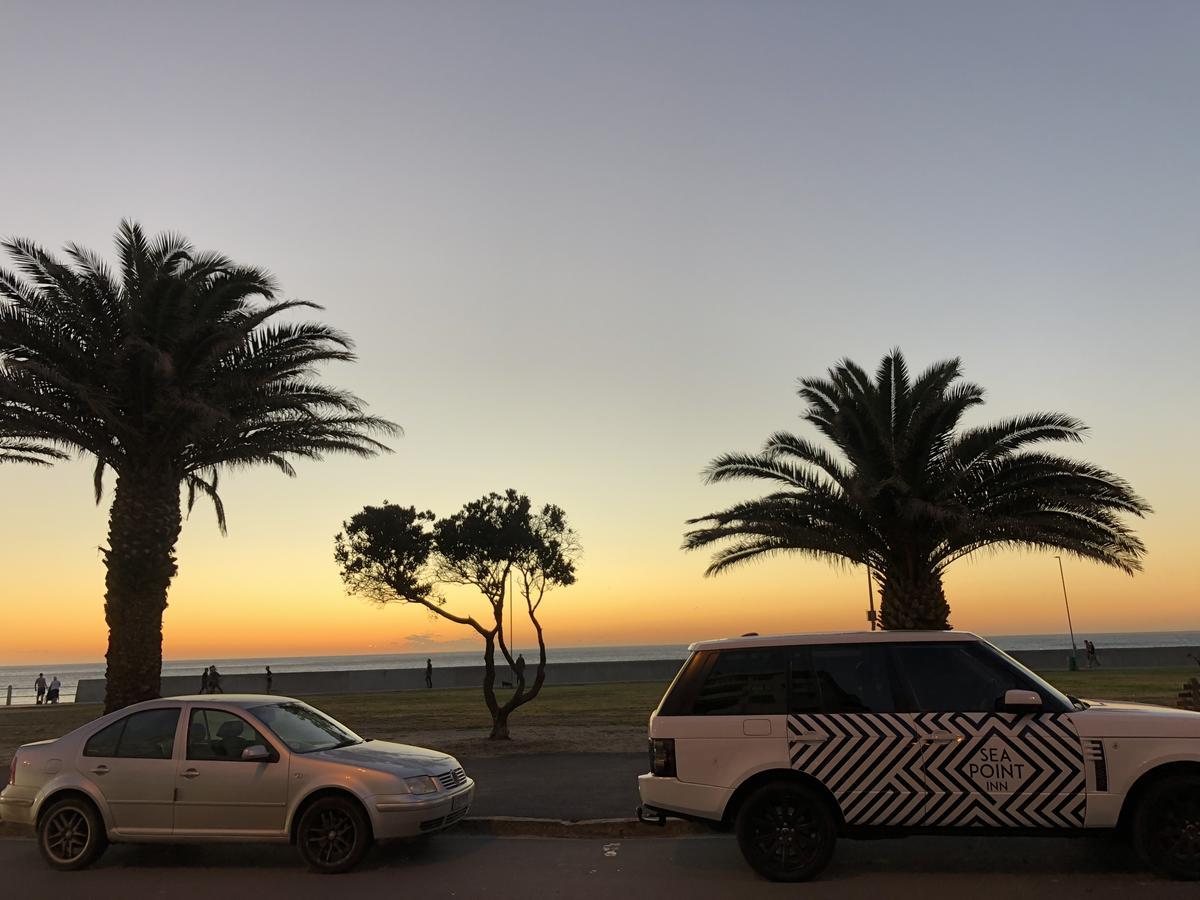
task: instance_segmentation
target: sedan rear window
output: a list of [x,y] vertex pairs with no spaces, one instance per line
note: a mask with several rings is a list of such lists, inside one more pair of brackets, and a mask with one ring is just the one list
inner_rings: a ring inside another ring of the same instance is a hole
[[344,726],[314,708],[298,703],[280,703],[253,708],[254,715],[294,753],[310,753],[363,743],[362,739]]

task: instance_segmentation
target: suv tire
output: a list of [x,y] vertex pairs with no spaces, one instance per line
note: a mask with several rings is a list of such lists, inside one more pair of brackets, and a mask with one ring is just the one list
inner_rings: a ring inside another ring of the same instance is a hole
[[104,824],[94,804],[80,796],[69,796],[51,803],[40,816],[37,828],[38,847],[44,859],[51,868],[62,871],[72,871],[86,868],[96,861],[107,847],[108,842]]
[[313,872],[323,874],[340,874],[353,869],[364,858],[372,843],[370,825],[360,805],[346,796],[325,796],[311,803],[302,814],[297,827],[296,842],[300,855]]
[[768,783],[754,790],[741,805],[736,818],[736,832],[739,846],[748,864],[763,877],[773,881],[799,882],[812,879],[826,867],[833,853],[837,836],[837,822],[826,800],[811,788],[797,781],[781,780]]
[[1178,775],[1165,778],[1151,785],[1141,797],[1134,814],[1132,833],[1135,846],[1144,863],[1160,876],[1178,880],[1200,880],[1200,775]]

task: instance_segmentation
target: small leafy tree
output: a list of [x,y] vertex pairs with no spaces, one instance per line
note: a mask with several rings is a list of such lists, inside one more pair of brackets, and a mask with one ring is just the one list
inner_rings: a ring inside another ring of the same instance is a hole
[[[484,640],[484,698],[492,719],[491,740],[509,740],[509,719],[514,711],[537,698],[545,679],[546,649],[538,612],[546,593],[553,588],[573,584],[580,545],[561,508],[548,504],[535,511],[528,497],[509,488],[503,495],[492,493],[465,505],[459,512],[437,521],[431,512],[389,504],[366,507],[350,519],[335,538],[335,557],[348,591],[380,604],[400,603],[417,605],[451,622],[472,628]],[[536,633],[539,651],[532,683],[513,655],[504,628],[508,603],[521,603]],[[487,615],[479,617],[451,612],[438,586],[461,585],[476,588],[487,603]],[[502,704],[496,693],[496,649],[514,671],[514,693]]]

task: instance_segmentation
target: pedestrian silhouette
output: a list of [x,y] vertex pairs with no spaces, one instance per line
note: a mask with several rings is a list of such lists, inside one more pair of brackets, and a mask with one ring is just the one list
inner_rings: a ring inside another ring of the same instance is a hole
[[210,693],[224,693],[221,684],[221,677],[215,665],[211,665],[209,671],[209,679]]
[[425,683],[427,688],[432,689],[432,678],[433,670],[431,658],[427,658],[427,662],[425,670]]
[[47,689],[47,684],[43,673],[40,673],[35,681],[36,704],[40,705],[44,703],[45,694]]
[[210,682],[209,669],[206,668],[202,671],[200,693],[203,694],[208,694],[210,689]]
[[273,674],[269,665],[265,666],[266,672],[266,689],[267,693],[272,693],[273,678]]

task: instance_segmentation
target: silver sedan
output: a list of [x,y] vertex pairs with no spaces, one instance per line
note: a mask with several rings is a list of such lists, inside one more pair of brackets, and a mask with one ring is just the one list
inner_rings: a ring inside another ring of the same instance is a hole
[[265,841],[294,843],[312,870],[327,873],[345,872],[359,863],[375,839],[420,836],[444,829],[467,814],[475,785],[454,758],[436,751],[362,738],[307,703],[277,696],[203,695],[148,701],[105,716],[58,739],[23,745],[14,756],[8,785],[0,795],[0,820],[36,826],[41,854],[54,869],[80,869],[94,862],[110,842]]

